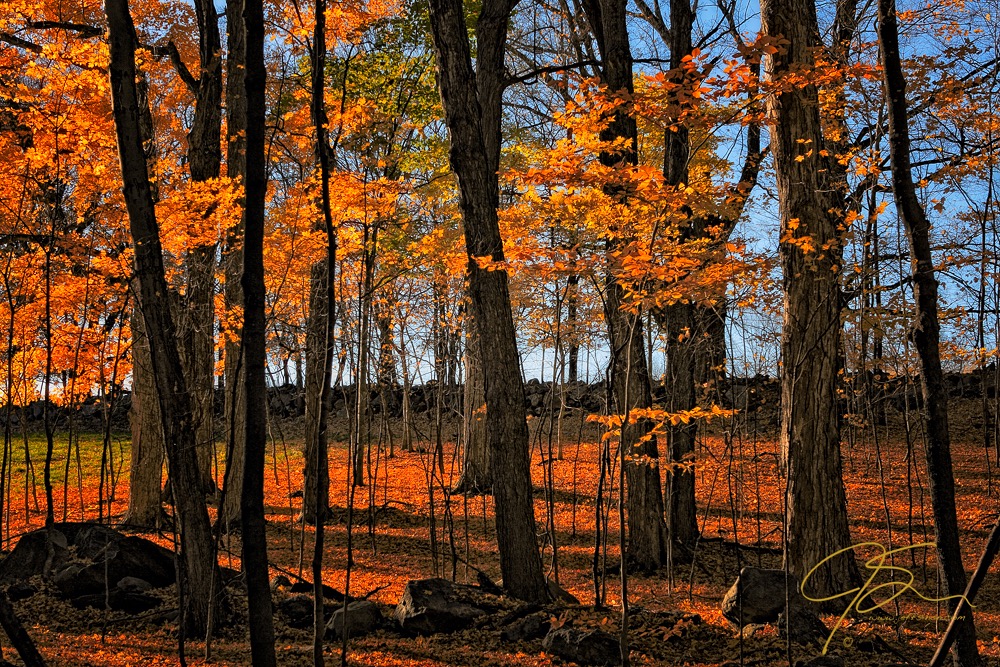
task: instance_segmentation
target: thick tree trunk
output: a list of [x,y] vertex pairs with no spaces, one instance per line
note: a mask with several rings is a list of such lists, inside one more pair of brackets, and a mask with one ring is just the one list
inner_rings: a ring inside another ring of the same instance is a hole
[[[536,539],[524,394],[506,271],[481,269],[474,257],[490,257],[495,263],[505,261],[498,220],[499,196],[496,169],[499,153],[499,113],[502,94],[503,52],[512,2],[484,3],[477,27],[478,80],[473,68],[462,0],[430,0],[431,29],[437,58],[439,83],[446,122],[451,135],[450,162],[458,178],[467,254],[471,309],[482,352],[493,361],[485,377],[488,438],[493,464],[497,535],[504,589],[519,599],[538,602],[549,598]],[[486,114],[496,114],[496,123]]]
[[[694,409],[698,402],[698,385],[705,380],[696,359],[701,340],[698,323],[701,307],[691,303],[679,303],[664,308],[657,318],[667,341],[667,354],[664,384],[667,390],[668,410],[676,412]],[[671,465],[667,474],[668,504],[668,523],[671,539],[683,548],[692,547],[698,537],[695,489],[694,460],[698,426],[694,421],[669,427]],[[689,0],[670,0],[670,45],[671,77],[680,91],[684,90],[685,78],[683,58],[690,55],[693,48],[692,33],[694,16]],[[688,183],[690,148],[688,127],[680,122],[674,130],[666,130],[663,173],[668,186],[679,187]],[[704,235],[704,221],[697,217],[689,220],[681,235],[685,239]]]
[[[940,326],[938,316],[938,289],[930,240],[930,223],[917,196],[912,174],[906,98],[906,82],[901,63],[895,0],[879,0],[878,29],[888,107],[889,142],[893,189],[897,214],[905,226],[911,250],[915,309],[912,333],[919,360],[926,444],[926,456],[936,534],[937,557],[943,580],[945,596],[956,596],[947,602],[953,614],[966,587],[966,574],[962,563],[956,510],[948,415],[948,392],[942,372],[940,353]],[[954,663],[957,667],[972,667],[980,664],[974,620],[971,610],[966,607],[956,632]]]
[[[649,572],[657,570],[667,563],[667,531],[664,516],[664,502],[658,466],[650,464],[659,458],[656,439],[652,437],[643,441],[649,430],[648,422],[641,420],[622,425],[620,445],[626,452],[625,472],[627,485],[628,539],[626,558],[630,567]],[[637,409],[646,409],[652,406],[650,381],[647,368],[641,319],[639,315],[622,311],[623,286],[610,276],[606,285],[605,312],[612,352],[612,362],[608,372],[615,404],[611,411],[616,414],[626,415]]]
[[207,494],[213,492],[215,486],[212,470],[214,455],[214,350],[215,346],[214,327],[215,243],[191,250],[186,260],[187,268],[187,291],[183,315],[180,319],[182,357],[192,396],[198,460],[202,487]]
[[[477,342],[474,323],[467,320],[465,359],[465,378],[463,408],[464,430],[464,450],[462,474],[454,489],[454,493],[487,494],[492,492],[493,481],[491,476],[490,457],[486,427],[486,410],[484,376],[484,369],[480,355],[482,351]],[[466,318],[472,317],[467,313]]]
[[302,518],[306,523],[315,524],[317,520],[316,508],[329,508],[329,472],[326,433],[326,422],[328,411],[323,397],[330,395],[324,384],[329,385],[328,367],[332,361],[328,357],[329,332],[328,328],[329,304],[327,284],[328,278],[328,260],[325,258],[312,266],[310,278],[310,299],[306,335],[305,412],[304,426],[305,434],[305,453],[304,486]]
[[[242,329],[242,317],[243,295],[240,282],[243,270],[243,234],[244,224],[242,217],[239,223],[227,231],[223,253],[223,261],[225,276],[224,299],[225,307],[224,348],[226,450],[225,496],[219,519],[223,523],[238,524],[240,520],[243,475],[246,410],[245,394],[242,390],[244,373],[239,336]],[[246,176],[246,108],[245,85],[246,35],[242,18],[243,0],[233,0],[226,3],[227,45],[226,89],[227,131],[226,163],[228,177],[243,186]]]
[[46,663],[32,639],[17,616],[6,591],[0,591],[0,625],[4,630],[25,666],[26,667],[46,667]]
[[[768,99],[781,222],[780,254],[783,271],[784,315],[782,342],[781,456],[787,475],[788,518],[785,558],[789,571],[801,578],[828,555],[851,546],[842,473],[837,398],[838,364],[841,334],[839,276],[841,262],[840,203],[820,148],[823,142],[817,88],[811,84],[793,87]],[[814,66],[814,49],[819,43],[815,6],[812,0],[763,0],[761,11],[763,30],[767,36],[789,40],[787,50],[770,56],[767,71],[772,80],[781,80],[787,73]],[[861,579],[852,553],[831,560],[811,576],[811,594],[818,597],[848,591]]]
[[161,495],[164,454],[163,434],[152,369],[148,340],[145,333],[140,309],[136,306],[131,317],[133,375],[130,417],[132,439],[130,457],[129,504],[124,524],[149,528],[159,527],[163,516]]
[[264,472],[267,437],[266,372],[266,310],[263,247],[267,182],[265,149],[266,71],[264,56],[265,37],[263,0],[244,0],[242,18],[246,39],[245,76],[244,85],[246,105],[246,193],[244,217],[244,263],[241,283],[244,299],[244,320],[242,340],[245,360],[245,372],[243,389],[246,405],[242,498],[242,566],[246,578],[251,658],[253,667],[274,667],[276,663],[264,503]]
[[158,227],[143,145],[135,66],[135,30],[126,0],[107,0],[106,7],[109,28],[110,60],[109,64],[114,117],[124,185],[123,190],[134,246],[136,273],[140,288],[140,305],[148,338],[170,474],[174,487],[174,501],[180,531],[183,579],[187,586],[186,622],[198,635],[205,631],[218,584],[213,541],[208,514],[201,494],[190,399],[177,347],[176,330],[169,309],[161,307],[168,294]]
[[[651,428],[647,420],[640,420],[635,423],[622,425],[620,445],[625,453],[625,470],[627,483],[628,543],[626,558],[630,566],[645,571],[656,570],[666,564],[668,535],[664,518],[663,493],[658,463],[659,455],[656,437],[645,438]],[[609,406],[614,414],[625,415],[636,409],[652,407],[652,395],[644,344],[641,312],[622,311],[625,289],[615,275],[615,267],[610,265],[605,283],[604,311],[612,354],[608,373],[614,405]],[[617,0],[591,0],[584,5],[597,39],[603,61],[602,78],[610,91],[633,92],[632,58],[626,21],[625,3]],[[636,163],[637,128],[634,117],[619,111],[608,128],[601,132],[602,140],[627,139],[630,143],[625,155],[601,153],[601,163],[611,167]],[[609,259],[629,230],[617,229],[606,245]],[[625,198],[625,193],[611,192],[614,197]]]
[[[215,238],[189,251],[187,261],[186,316],[181,319],[182,349],[186,351],[186,370],[193,403],[198,459],[205,491],[213,492],[215,484],[212,475],[212,465],[214,458],[214,394],[213,383],[215,372],[215,310],[214,306],[216,245]],[[218,178],[221,170],[222,80],[221,44],[216,8],[212,0],[196,0],[195,6],[199,30],[200,73],[196,95],[194,119],[188,137],[188,160],[192,181],[200,182]]]
[[[129,505],[125,523],[145,527],[159,527],[164,514],[162,510],[162,483],[164,456],[164,443],[149,346],[138,299],[131,313],[133,376],[132,406],[130,412],[132,443],[130,454]],[[148,172],[155,172],[157,154],[153,123],[148,100],[148,80],[141,74],[136,86],[139,111],[139,125]],[[155,184],[151,184],[154,201],[158,198],[158,189]],[[137,283],[133,288],[138,295],[141,291]]]

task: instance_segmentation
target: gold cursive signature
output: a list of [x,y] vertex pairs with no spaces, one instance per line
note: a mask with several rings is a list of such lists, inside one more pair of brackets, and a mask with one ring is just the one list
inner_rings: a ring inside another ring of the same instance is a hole
[[[830,643],[837,630],[843,625],[846,618],[852,609],[860,613],[869,613],[890,603],[908,590],[927,602],[942,602],[954,599],[963,599],[971,608],[975,607],[962,595],[955,595],[938,598],[928,597],[922,594],[912,585],[916,578],[912,572],[906,568],[884,563],[886,559],[896,554],[919,548],[936,546],[933,542],[927,542],[889,549],[877,542],[864,542],[840,550],[828,556],[818,563],[806,574],[801,583],[803,597],[812,602],[822,603],[856,594],[848,606],[841,615],[823,646],[822,655],[826,655]],[[873,572],[863,586],[822,598],[813,598],[805,593],[806,583],[816,570],[829,561],[843,554],[864,547],[872,547],[880,549],[880,553],[866,561],[865,568]],[[902,573],[909,579],[905,581],[895,580],[872,586],[877,576],[883,571],[893,573]],[[875,601],[872,595],[886,587],[893,591],[891,596],[880,602]],[[871,602],[870,606],[862,607],[861,603],[867,598]]]

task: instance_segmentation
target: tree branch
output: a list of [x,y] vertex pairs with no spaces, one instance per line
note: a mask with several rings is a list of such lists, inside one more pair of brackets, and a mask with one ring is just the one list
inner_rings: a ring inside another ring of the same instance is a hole
[[[167,42],[166,51],[178,75],[182,81],[192,93],[197,95],[199,84],[182,60],[178,49],[172,40]],[[162,54],[162,47],[153,51],[160,51]]]
[[42,52],[42,47],[32,42],[28,41],[6,32],[0,32],[0,41],[8,43],[12,46],[30,51],[37,54]]
[[597,61],[587,59],[573,63],[539,67],[520,74],[514,74],[504,80],[503,84],[505,88],[518,83],[524,83],[533,79],[542,74],[553,73],[576,69],[587,66],[598,65]]
[[77,33],[84,37],[92,38],[102,36],[105,31],[101,28],[86,24],[81,24],[69,22],[51,21],[28,21],[27,26],[32,29],[50,29],[65,30]]

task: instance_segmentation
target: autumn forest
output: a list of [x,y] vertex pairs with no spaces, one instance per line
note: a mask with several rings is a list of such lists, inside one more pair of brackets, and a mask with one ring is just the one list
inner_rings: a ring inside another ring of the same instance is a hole
[[597,665],[783,666],[1000,665],[1000,257],[1000,2],[976,0],[5,0],[0,14],[0,665],[502,666]]

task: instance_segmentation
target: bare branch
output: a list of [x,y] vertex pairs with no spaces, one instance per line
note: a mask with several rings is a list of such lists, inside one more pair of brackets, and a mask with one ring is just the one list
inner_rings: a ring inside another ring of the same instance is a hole
[[598,64],[597,61],[587,59],[573,63],[554,65],[539,67],[533,69],[519,74],[514,74],[504,80],[504,88],[519,83],[524,83],[533,79],[543,74],[554,73],[578,69],[587,66],[593,66]]
[[32,29],[50,29],[65,30],[77,33],[84,37],[92,38],[104,35],[104,29],[99,27],[86,24],[81,24],[69,22],[53,21],[29,21],[26,26]]
[[193,94],[197,94],[199,86],[197,81],[184,63],[174,42],[172,40],[167,43],[166,50],[171,62],[182,81]]
[[30,51],[37,54],[42,52],[42,47],[32,42],[28,41],[6,32],[0,32],[0,41],[8,43],[12,46]]

